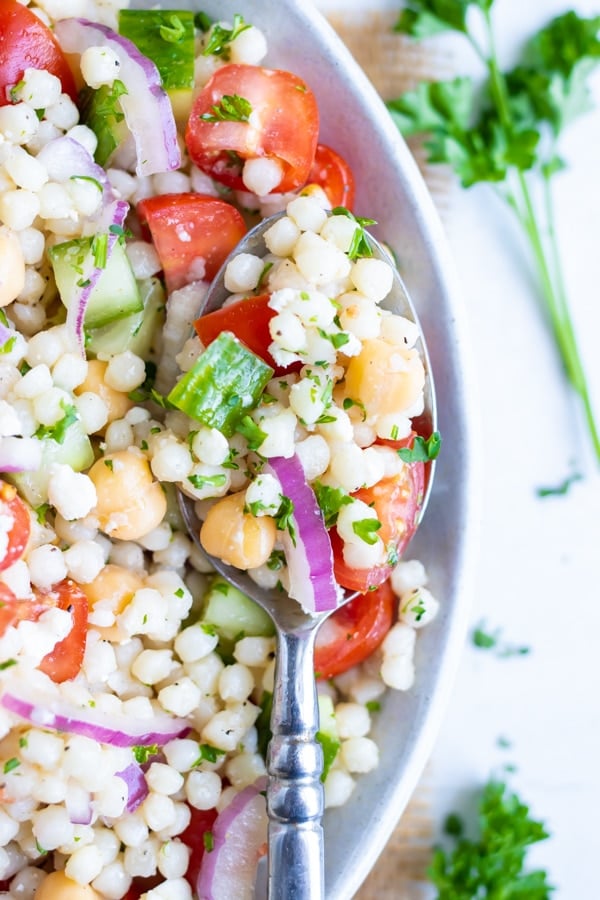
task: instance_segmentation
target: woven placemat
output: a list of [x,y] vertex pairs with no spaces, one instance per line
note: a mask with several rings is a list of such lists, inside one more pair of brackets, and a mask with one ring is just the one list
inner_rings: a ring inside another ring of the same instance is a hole
[[[435,41],[416,43],[393,31],[393,25],[397,18],[397,12],[370,12],[329,15],[329,20],[384,100],[390,100],[415,87],[419,81],[451,78],[454,74],[452,53]],[[427,770],[391,837],[370,874],[355,896],[355,900],[422,900],[431,895],[426,876],[434,841],[434,823],[432,812],[430,775]],[[449,169],[444,166],[427,166],[420,142],[409,140],[409,145],[418,164],[442,220],[448,222],[456,183]]]

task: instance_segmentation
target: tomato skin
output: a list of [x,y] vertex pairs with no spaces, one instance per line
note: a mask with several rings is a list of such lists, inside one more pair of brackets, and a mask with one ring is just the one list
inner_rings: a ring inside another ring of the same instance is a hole
[[[241,166],[231,159],[232,152],[243,160],[264,157],[278,160],[283,166],[283,179],[275,189],[277,193],[295,190],[305,184],[313,161],[318,137],[319,119],[317,104],[313,93],[299,77],[286,71],[268,69],[258,66],[232,64],[218,69],[194,101],[186,131],[185,142],[192,161],[203,171],[218,181],[234,189],[246,190],[241,175]],[[201,119],[202,115],[211,113],[225,95],[237,95],[249,101],[252,107],[251,122],[227,121],[212,122]]]
[[[382,526],[378,533],[386,547],[394,548],[400,557],[416,529],[424,495],[425,477],[425,467],[423,462],[415,462],[403,467],[399,475],[383,479],[372,487],[361,489],[351,495],[373,507],[375,514]],[[390,575],[393,566],[386,563],[369,569],[352,569],[344,562],[342,553],[343,543],[336,530],[332,529],[330,534],[334,555],[334,573],[339,584],[351,590],[367,591],[383,583]]]
[[200,810],[190,806],[191,814],[190,822],[187,827],[178,837],[189,847],[191,851],[188,868],[184,876],[195,892],[202,860],[205,851],[204,834],[211,831],[218,814],[216,809]]
[[[162,265],[168,291],[172,292],[195,280],[212,280],[226,258],[246,233],[246,225],[239,211],[225,201],[213,197],[195,193],[172,193],[147,198],[139,202],[137,208],[141,219],[147,225]],[[204,265],[197,262],[204,259]]]
[[397,601],[388,580],[375,589],[359,595],[334,613],[318,633],[315,646],[315,671],[319,679],[327,679],[343,672],[367,658],[381,643],[392,625]]
[[68,578],[53,586],[48,592],[36,591],[36,600],[47,608],[52,605],[71,612],[73,624],[71,630],[40,662],[39,669],[58,684],[76,677],[81,668],[85,651],[89,606],[86,596],[76,583]]
[[0,22],[0,106],[11,104],[8,90],[21,80],[26,68],[45,69],[60,79],[63,91],[76,101],[77,93],[74,78],[63,52],[50,29],[32,12],[15,0],[2,0]]
[[0,571],[9,567],[22,557],[29,539],[31,527],[29,511],[25,503],[18,495],[14,487],[0,480],[0,515],[9,517],[13,519],[13,523],[7,534],[7,547],[4,555],[0,562]]
[[307,184],[318,184],[324,191],[332,207],[342,206],[352,211],[355,200],[355,186],[354,177],[349,165],[338,153],[326,145],[318,144],[316,149],[314,161],[307,180]]

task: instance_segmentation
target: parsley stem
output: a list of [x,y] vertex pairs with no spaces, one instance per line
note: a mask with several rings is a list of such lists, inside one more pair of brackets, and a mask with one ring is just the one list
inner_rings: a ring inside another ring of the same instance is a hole
[[[595,419],[584,369],[570,312],[556,236],[555,218],[549,174],[544,172],[544,226],[548,241],[545,245],[543,233],[525,174],[522,170],[516,168],[516,192],[509,194],[509,206],[514,209],[527,236],[533,253],[551,326],[568,379],[582,401],[584,416],[597,460],[600,464],[600,436]],[[509,134],[513,128],[505,80],[499,66],[496,51],[490,9],[485,9],[484,16],[488,38],[489,56],[485,61],[489,73],[491,92],[496,105],[500,121]]]

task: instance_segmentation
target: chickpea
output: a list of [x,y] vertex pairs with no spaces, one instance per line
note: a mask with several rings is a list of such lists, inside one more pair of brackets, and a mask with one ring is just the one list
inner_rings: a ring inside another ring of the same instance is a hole
[[[134,593],[144,586],[143,580],[135,572],[114,564],[107,564],[93,581],[81,586],[88,599],[91,609],[101,600],[103,608],[111,611],[116,617],[122,612],[132,599]],[[121,631],[118,625],[106,626],[96,626],[103,639],[119,642],[126,637]]]
[[423,364],[416,350],[403,348],[380,339],[369,339],[364,341],[359,355],[351,358],[346,374],[344,391],[346,396],[364,405],[368,417],[400,413],[409,408],[417,401],[424,385],[424,369]]
[[231,565],[244,570],[262,565],[267,561],[272,552],[276,537],[276,526],[273,518],[269,516],[256,517],[249,513],[244,512],[245,492],[238,492],[227,496],[217,501],[210,509],[200,531],[200,539],[203,546],[208,553]]
[[89,885],[81,885],[66,876],[63,871],[56,871],[49,874],[37,889],[35,893],[36,900],[102,900],[101,895]]
[[99,521],[100,528],[112,537],[123,540],[137,540],[158,526],[166,514],[167,500],[160,484],[154,480],[149,464],[145,457],[130,450],[124,450],[105,455],[94,463],[88,473],[96,488],[97,494],[97,504],[94,511]]
[[75,394],[79,395],[89,391],[99,395],[106,405],[108,412],[107,424],[118,419],[122,419],[125,415],[134,405],[126,393],[116,390],[105,383],[104,378],[108,363],[96,359],[88,361],[87,377],[75,390]]
[[20,242],[16,234],[3,225],[0,229],[0,307],[4,307],[14,301],[24,288],[25,280],[25,265]]

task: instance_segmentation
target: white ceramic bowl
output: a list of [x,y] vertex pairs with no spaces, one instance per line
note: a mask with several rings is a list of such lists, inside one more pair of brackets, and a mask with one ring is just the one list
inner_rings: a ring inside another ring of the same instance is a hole
[[[382,752],[379,768],[360,779],[348,805],[325,813],[327,900],[349,900],[365,878],[397,822],[430,755],[463,644],[467,621],[469,560],[476,520],[473,412],[462,309],[442,229],[422,179],[407,148],[370,83],[337,36],[307,0],[204,0],[202,8],[214,17],[231,20],[236,12],[265,31],[269,45],[267,64],[299,73],[317,94],[321,118],[321,140],[339,151],[350,163],[357,181],[356,213],[377,219],[376,234],[392,246],[422,325],[430,353],[438,401],[439,426],[444,444],[437,465],[434,487],[423,523],[407,554],[423,560],[429,572],[431,589],[441,602],[441,613],[419,636],[417,643],[417,676],[415,686],[407,693],[388,691],[373,732]],[[161,6],[179,8],[195,4],[163,0]]]

